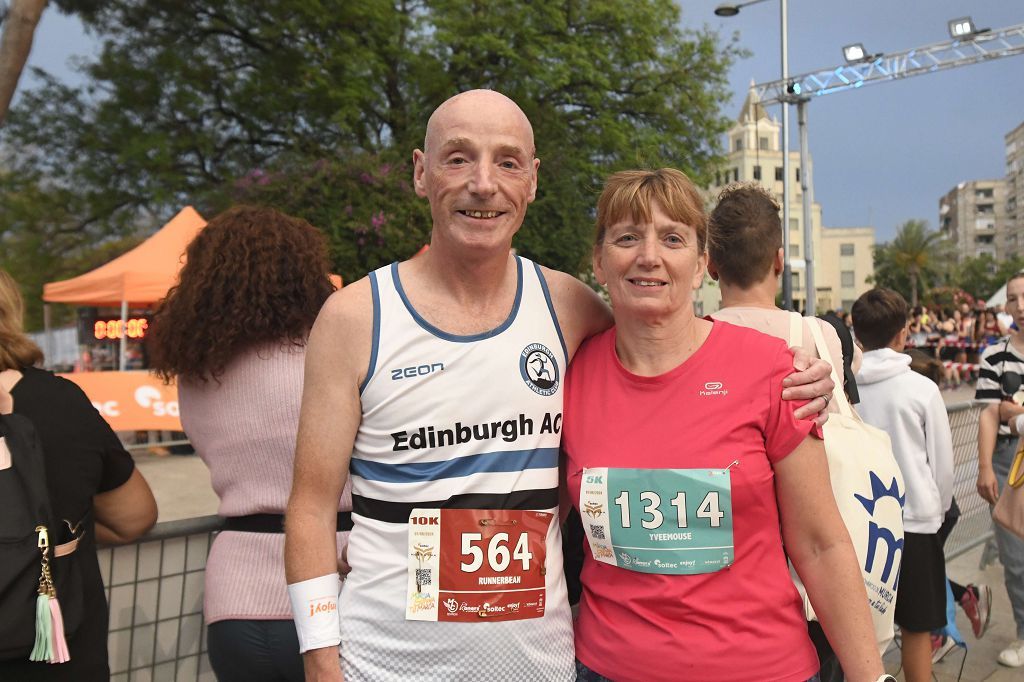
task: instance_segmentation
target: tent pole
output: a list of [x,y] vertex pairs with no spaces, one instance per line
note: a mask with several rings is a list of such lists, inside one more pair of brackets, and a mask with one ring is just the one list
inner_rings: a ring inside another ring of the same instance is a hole
[[120,341],[119,364],[119,371],[126,371],[126,358],[127,336],[128,302],[123,299],[121,307],[121,330]]

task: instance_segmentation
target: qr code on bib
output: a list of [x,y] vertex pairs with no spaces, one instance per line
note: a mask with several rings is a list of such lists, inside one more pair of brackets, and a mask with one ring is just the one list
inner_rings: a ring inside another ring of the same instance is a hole
[[603,526],[590,525],[590,531],[593,538],[599,540],[606,540],[605,534]]
[[420,586],[432,585],[432,569],[427,568],[425,569],[416,569],[415,575],[416,581]]

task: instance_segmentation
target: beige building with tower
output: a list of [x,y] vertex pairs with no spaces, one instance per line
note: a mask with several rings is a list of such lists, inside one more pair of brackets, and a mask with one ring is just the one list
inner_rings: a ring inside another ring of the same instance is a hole
[[[866,280],[873,272],[874,229],[870,227],[823,228],[821,206],[813,200],[813,185],[809,185],[812,197],[810,214],[817,310],[823,312],[830,309],[844,308],[870,287]],[[709,190],[712,202],[723,187],[733,182],[758,182],[770,191],[782,204],[783,184],[783,155],[781,143],[781,124],[769,116],[751,88],[742,107],[736,123],[727,133],[728,152],[723,166],[716,175]],[[789,258],[793,281],[793,300],[798,309],[804,310],[807,297],[805,289],[804,231],[803,198],[800,184],[801,168],[799,152],[790,151],[790,171],[793,175],[790,185]],[[697,294],[697,309],[699,314],[709,314],[719,309],[720,294],[716,284],[708,278]],[[808,154],[811,173],[810,179],[813,183],[813,161]]]

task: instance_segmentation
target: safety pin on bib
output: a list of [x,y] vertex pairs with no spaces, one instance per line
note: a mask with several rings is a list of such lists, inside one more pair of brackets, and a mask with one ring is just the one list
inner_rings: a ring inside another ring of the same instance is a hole
[[720,474],[728,472],[733,466],[739,466],[739,460],[735,460],[723,469],[719,470],[712,470],[711,473],[714,474]]

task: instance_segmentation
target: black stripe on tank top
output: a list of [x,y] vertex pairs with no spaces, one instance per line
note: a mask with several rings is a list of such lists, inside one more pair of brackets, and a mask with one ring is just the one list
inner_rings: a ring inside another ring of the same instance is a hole
[[358,495],[352,495],[353,513],[386,523],[407,523],[412,510],[416,508],[483,509],[540,510],[557,507],[559,502],[557,488],[516,491],[508,494],[484,493],[473,493],[453,496],[445,500],[410,503],[379,500]]

